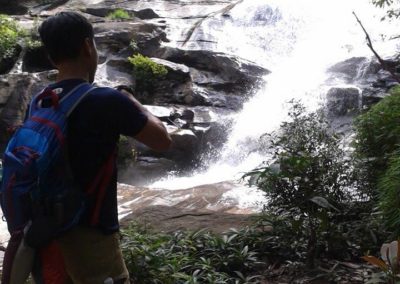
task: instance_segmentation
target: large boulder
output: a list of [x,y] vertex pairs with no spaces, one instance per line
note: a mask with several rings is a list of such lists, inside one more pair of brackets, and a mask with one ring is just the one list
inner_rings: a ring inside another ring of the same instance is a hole
[[[96,4],[83,8],[83,12],[99,17],[106,17],[106,16],[120,8],[104,4]],[[126,7],[125,11],[129,13],[132,17],[136,17],[140,19],[150,19],[159,18],[159,15],[149,8],[138,10],[134,10]]]
[[351,114],[354,114],[358,112],[360,108],[360,89],[351,87],[345,88],[340,88],[334,87],[336,88],[331,88],[328,92],[326,96],[326,102],[328,113],[334,116],[343,116]]
[[14,51],[12,55],[5,58],[0,58],[0,74],[5,74],[11,71],[15,65],[17,61],[22,50],[21,46],[17,45],[14,50]]
[[190,71],[190,69],[186,66],[182,64],[178,64],[164,59],[156,58],[151,58],[151,60],[158,64],[163,66],[167,69],[168,73],[166,77],[166,80],[170,81],[185,82],[191,80]]
[[372,106],[377,103],[389,94],[388,92],[379,88],[367,87],[369,88],[365,88],[362,90],[361,99],[362,108],[365,109],[363,110],[368,109]]
[[150,184],[155,181],[173,171],[177,169],[177,166],[175,162],[166,158],[161,157],[147,156],[139,156],[136,160],[127,165],[120,166],[119,171],[118,178],[119,182],[126,183],[126,184],[145,185]]
[[3,148],[5,143],[7,142],[10,136],[9,129],[21,124],[25,116],[26,110],[32,96],[34,94],[42,89],[46,85],[49,83],[49,76],[52,74],[47,72],[46,73],[34,74],[11,74],[0,76],[0,148]]
[[138,20],[133,21],[125,22],[107,22],[95,23],[94,26],[96,43],[100,52],[100,55],[106,56],[107,54],[128,56],[132,55],[133,49],[129,46],[135,45],[141,53],[144,50],[151,53],[158,49],[161,41],[165,40],[165,33],[156,25]]
[[166,47],[164,48],[160,48],[155,55],[158,57],[177,63],[182,64],[200,71],[202,71],[201,74],[192,71],[193,75],[192,80],[200,85],[207,86],[217,90],[222,90],[228,92],[245,92],[256,83],[259,81],[262,76],[271,72],[264,68],[259,66],[252,62],[239,58],[235,56],[222,53],[204,50],[184,50],[177,48],[172,48]]
[[352,57],[336,64],[330,67],[327,71],[333,74],[335,80],[340,79],[347,83],[352,83],[357,82],[363,84],[368,84],[372,82],[376,79],[377,74],[381,68],[380,64],[375,60],[365,57]]

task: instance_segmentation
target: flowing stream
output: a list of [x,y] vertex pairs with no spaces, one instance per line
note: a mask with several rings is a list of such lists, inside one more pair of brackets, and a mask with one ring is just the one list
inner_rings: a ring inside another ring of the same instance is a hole
[[[221,15],[217,15],[203,22],[201,27],[203,36],[208,35],[214,41],[216,40],[215,50],[230,53],[255,62],[272,71],[264,79],[266,83],[244,106],[242,111],[236,114],[234,118],[235,122],[225,145],[219,152],[219,160],[207,163],[206,170],[196,171],[186,177],[169,176],[153,184],[152,187],[172,189],[185,188],[228,180],[237,180],[243,173],[256,167],[267,158],[261,151],[254,151],[261,135],[278,128],[287,115],[287,102],[292,99],[300,99],[311,110],[320,107],[324,100],[324,96],[330,87],[345,85],[339,78],[330,78],[326,71],[329,66],[347,59],[360,56],[372,58],[372,54],[366,44],[365,35],[351,12],[355,11],[369,33],[375,48],[381,56],[393,55],[398,48],[396,40],[387,40],[399,31],[397,22],[381,21],[384,11],[375,7],[366,0],[328,0],[324,1],[310,0],[245,0],[227,13],[221,22]],[[261,195],[253,189],[242,191],[236,191],[231,194],[247,203],[259,199]],[[352,86],[358,87],[357,82],[353,82]],[[381,34],[387,35],[385,41]]]

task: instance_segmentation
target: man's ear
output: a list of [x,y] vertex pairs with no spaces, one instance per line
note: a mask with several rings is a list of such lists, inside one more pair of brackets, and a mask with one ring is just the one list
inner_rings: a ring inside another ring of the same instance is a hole
[[89,38],[85,38],[82,48],[82,51],[85,56],[91,56],[94,51],[93,48],[94,48],[93,43],[93,41]]

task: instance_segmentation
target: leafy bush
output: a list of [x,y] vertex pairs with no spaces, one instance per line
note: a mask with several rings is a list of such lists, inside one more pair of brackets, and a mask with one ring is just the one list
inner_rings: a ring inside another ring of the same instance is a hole
[[306,232],[307,244],[307,261],[308,267],[313,267],[318,241],[321,236],[322,229],[328,228],[331,217],[345,207],[345,203],[351,199],[348,189],[352,181],[350,173],[350,162],[346,159],[344,151],[340,147],[340,138],[330,131],[328,125],[320,112],[308,113],[301,104],[294,102],[289,114],[291,121],[282,123],[279,131],[265,136],[269,141],[269,149],[272,153],[272,159],[265,162],[265,165],[246,174],[245,177],[250,177],[250,182],[255,184],[264,191],[269,201],[268,207],[283,209],[292,219],[292,233],[296,235]]
[[0,59],[5,58],[14,57],[18,43],[19,38],[23,32],[21,28],[17,24],[14,20],[9,17],[4,15],[0,15]]
[[359,177],[365,184],[365,190],[374,198],[377,194],[376,189],[378,180],[385,172],[389,165],[390,159],[399,148],[400,140],[400,87],[396,87],[390,90],[391,95],[386,97],[374,106],[368,111],[356,118],[355,123],[356,134],[354,146],[355,146],[355,153],[360,162],[358,168],[365,173]]
[[118,148],[118,162],[117,160],[118,165],[126,166],[128,163],[136,160],[137,154],[133,143],[131,142],[129,137],[121,135],[119,139]]
[[397,155],[391,159],[390,159],[389,163],[388,168],[385,172],[380,179],[378,184],[379,200],[379,208],[381,209],[384,219],[385,224],[388,229],[393,232],[395,237],[400,236],[400,155]]
[[168,72],[166,68],[162,65],[156,63],[149,58],[139,54],[128,57],[129,62],[133,65],[134,70],[134,74],[136,78],[136,91],[152,91],[157,80],[164,78]]
[[253,246],[252,236],[256,235],[256,231],[249,229],[244,229],[240,231],[233,230],[221,236],[204,231],[190,232],[178,232],[171,234],[155,233],[133,224],[132,226],[123,231],[122,249],[127,267],[135,283],[159,283],[168,284],[191,283],[258,283],[259,277],[254,275],[254,271],[260,264]]
[[111,12],[105,17],[113,20],[125,20],[130,19],[132,18],[128,12],[122,9],[117,9],[112,12]]

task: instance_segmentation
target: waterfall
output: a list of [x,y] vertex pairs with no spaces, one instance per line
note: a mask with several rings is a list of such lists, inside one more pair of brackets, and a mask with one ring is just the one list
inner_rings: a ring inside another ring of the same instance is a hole
[[[217,39],[215,50],[233,54],[252,61],[273,71],[264,78],[266,84],[244,106],[234,117],[235,122],[225,145],[219,152],[219,160],[211,162],[207,165],[207,170],[184,177],[170,176],[155,183],[151,187],[174,189],[240,178],[243,173],[256,167],[266,158],[260,151],[252,151],[261,135],[278,128],[287,115],[287,103],[291,98],[300,99],[311,110],[315,109],[323,103],[323,97],[331,86],[346,84],[339,79],[328,81],[327,67],[352,57],[373,57],[365,42],[365,35],[352,14],[354,10],[360,18],[371,37],[375,48],[381,56],[392,55],[398,48],[395,40],[383,40],[382,34],[390,37],[399,31],[397,22],[380,21],[385,12],[364,0],[328,0],[324,1],[312,0],[245,0],[224,15],[217,15],[202,23],[202,34],[208,34],[213,40]],[[225,18],[222,22],[221,17]]]

